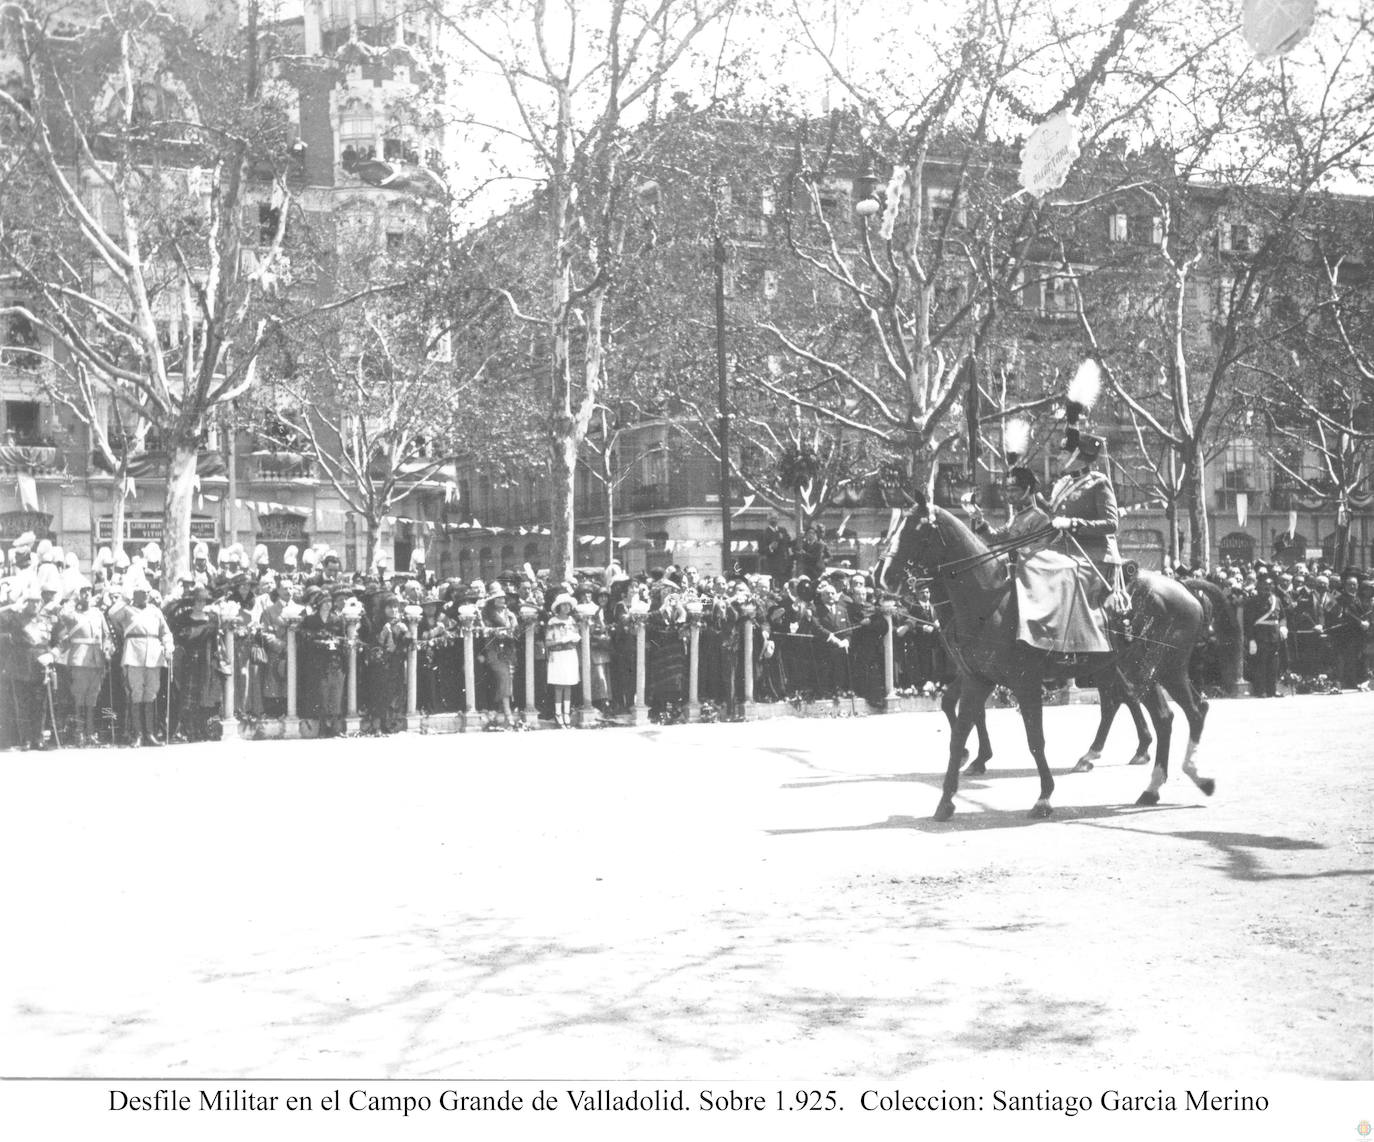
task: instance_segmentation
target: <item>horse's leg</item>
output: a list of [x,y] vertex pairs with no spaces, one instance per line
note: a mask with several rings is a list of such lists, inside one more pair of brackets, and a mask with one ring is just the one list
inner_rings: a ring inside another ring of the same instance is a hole
[[1141,705],[1129,692],[1124,692],[1122,700],[1131,714],[1138,736],[1137,752],[1128,760],[1128,765],[1139,765],[1148,763],[1150,756],[1150,748],[1153,742],[1148,723]]
[[965,755],[964,747],[970,732],[977,720],[982,717],[986,700],[992,689],[992,683],[972,678],[961,678],[960,687],[961,691],[957,715],[952,731],[949,758],[941,799],[934,814],[935,820],[946,821],[954,814],[953,797],[958,790],[959,772]]
[[1162,684],[1184,712],[1189,726],[1189,738],[1182,769],[1205,795],[1210,796],[1215,792],[1215,779],[1199,775],[1196,757],[1209,706],[1207,700],[1199,695],[1193,686],[1185,666],[1162,680]]
[[1021,712],[1030,750],[1035,761],[1040,780],[1040,795],[1028,814],[1031,818],[1048,818],[1052,812],[1050,801],[1054,788],[1054,781],[1044,751],[1042,692],[1037,678],[1016,693],[1017,702]]
[[1099,725],[1095,736],[1088,750],[1080,758],[1070,772],[1077,773],[1090,772],[1094,767],[1093,763],[1100,759],[1117,711],[1125,696],[1122,688],[1114,676],[1098,679],[1099,703]]
[[1136,805],[1147,806],[1157,805],[1160,799],[1159,790],[1168,779],[1168,760],[1171,737],[1173,714],[1163,688],[1157,683],[1152,683],[1147,690],[1143,700],[1154,724],[1157,739],[1156,760],[1149,785],[1137,800]]
[[[956,730],[958,705],[961,692],[960,678],[957,674],[948,684],[941,697],[941,708],[948,722],[952,736]],[[968,759],[966,749],[961,760],[961,764]]]

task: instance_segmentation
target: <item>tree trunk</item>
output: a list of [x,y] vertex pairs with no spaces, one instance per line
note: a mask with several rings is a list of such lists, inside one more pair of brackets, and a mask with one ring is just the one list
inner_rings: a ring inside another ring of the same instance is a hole
[[1199,540],[1202,558],[1195,558],[1194,563],[1210,567],[1211,549],[1210,513],[1207,496],[1208,488],[1206,459],[1200,449],[1194,469],[1195,491],[1199,517]]
[[551,432],[550,446],[552,503],[550,573],[553,582],[558,583],[568,579],[575,564],[575,537],[574,496],[576,467],[579,445],[571,418],[567,418]]
[[121,459],[120,468],[115,484],[112,508],[111,554],[116,555],[123,549],[124,522],[127,510],[127,497],[129,493],[128,461],[127,454]]
[[385,556],[383,548],[379,516],[365,516],[367,542],[368,560],[366,571],[370,572]]
[[605,515],[605,532],[607,547],[606,564],[608,568],[616,555],[616,548],[614,538],[614,483],[608,463],[605,475],[605,493],[604,497]]
[[196,488],[197,462],[199,450],[195,442],[188,443],[179,441],[173,443],[169,452],[163,523],[163,591],[187,577],[190,571],[191,525],[193,498]]

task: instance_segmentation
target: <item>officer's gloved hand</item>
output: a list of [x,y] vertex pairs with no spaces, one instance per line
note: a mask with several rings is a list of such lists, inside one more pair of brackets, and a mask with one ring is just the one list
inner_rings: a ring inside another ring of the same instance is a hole
[[1069,517],[1058,516],[1051,519],[1051,526],[1060,531],[1067,531],[1071,529],[1072,523]]

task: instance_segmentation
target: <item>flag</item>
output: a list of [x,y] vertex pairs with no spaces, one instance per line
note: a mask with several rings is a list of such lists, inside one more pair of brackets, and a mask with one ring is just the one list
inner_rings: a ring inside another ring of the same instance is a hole
[[17,475],[17,489],[22,510],[38,512],[39,508],[36,481],[32,473],[20,472]]
[[749,494],[743,501],[741,507],[732,514],[731,519],[736,518],[751,507],[756,498],[756,494]]
[[1237,522],[1239,527],[1245,528],[1248,516],[1248,493],[1242,492],[1236,493],[1236,502]]
[[1297,514],[1296,510],[1290,510],[1288,518],[1288,532],[1291,541],[1297,535]]
[[846,528],[852,515],[852,512],[846,512],[841,521],[837,529],[836,534],[837,538],[843,539]]

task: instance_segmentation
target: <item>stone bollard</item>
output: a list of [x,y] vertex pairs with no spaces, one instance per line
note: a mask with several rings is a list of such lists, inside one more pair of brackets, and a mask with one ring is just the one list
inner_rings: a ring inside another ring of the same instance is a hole
[[477,681],[475,667],[475,633],[479,615],[477,605],[468,603],[459,607],[459,622],[463,645],[464,679],[464,730],[481,728],[476,703]]
[[892,600],[883,600],[879,606],[886,622],[883,645],[884,689],[884,709],[890,712],[896,708],[895,665],[895,619],[896,605]]
[[635,690],[634,703],[630,712],[630,721],[632,725],[646,725],[649,721],[649,711],[646,700],[646,624],[648,616],[647,610],[630,609],[629,618],[635,633]]
[[577,726],[594,725],[597,721],[597,713],[592,700],[591,653],[591,618],[596,608],[594,603],[587,603],[578,608],[577,619],[580,633],[579,656],[582,701],[574,714],[574,722]]
[[743,696],[741,714],[745,720],[752,719],[754,711],[754,621],[757,610],[756,604],[750,602],[742,605],[741,637],[743,656]]
[[700,716],[699,690],[700,640],[702,614],[700,602],[688,602],[687,607],[687,618],[689,635],[688,676],[688,701],[685,720],[691,722],[698,721]]
[[231,736],[230,729],[231,725],[236,725],[235,710],[236,697],[235,692],[235,678],[236,644],[235,632],[232,626],[226,626],[223,632],[225,643],[225,652],[230,668],[224,677],[222,698],[221,719],[224,737]]
[[410,640],[407,655],[407,681],[406,704],[407,729],[412,728],[410,722],[418,714],[418,619],[412,616],[407,616],[406,622]]
[[358,713],[357,697],[358,687],[358,653],[357,634],[359,621],[355,618],[346,620],[347,673],[346,706],[346,715],[350,718],[356,718]]
[[287,710],[284,728],[284,737],[299,737],[299,725],[297,691],[298,669],[298,631],[301,620],[301,615],[291,615],[286,617],[287,680],[286,685]]
[[538,728],[538,715],[535,700],[535,666],[536,660],[535,639],[539,613],[538,608],[528,603],[522,603],[518,614],[523,628],[525,653],[524,659],[524,704],[522,712],[525,725],[531,728]]

